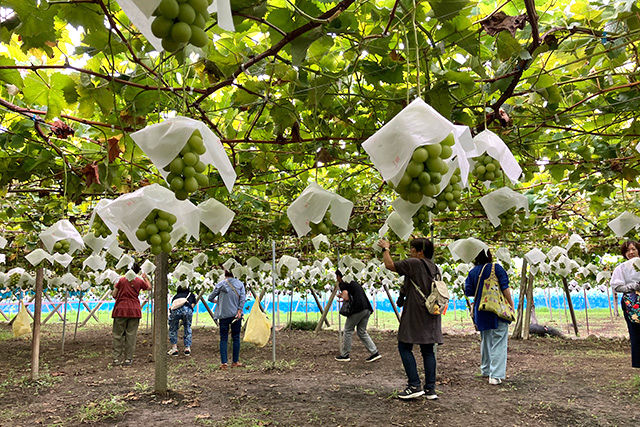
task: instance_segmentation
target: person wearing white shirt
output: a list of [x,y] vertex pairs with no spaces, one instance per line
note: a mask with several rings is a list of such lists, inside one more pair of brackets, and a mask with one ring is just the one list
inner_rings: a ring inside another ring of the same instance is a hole
[[[632,302],[640,304],[640,298],[635,291],[640,291],[640,275],[632,262],[626,261],[614,269],[610,282],[612,287],[615,292],[623,293],[622,309],[628,329],[631,345],[632,367],[636,368],[640,368],[640,323],[633,322],[629,315],[625,302],[627,296]],[[628,240],[621,245],[621,253],[628,261],[638,257],[640,252],[640,243],[634,241]]]

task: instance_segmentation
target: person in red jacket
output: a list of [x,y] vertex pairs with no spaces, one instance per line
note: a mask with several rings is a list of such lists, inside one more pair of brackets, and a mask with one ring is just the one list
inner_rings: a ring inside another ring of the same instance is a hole
[[[147,276],[143,273],[141,277],[137,277],[130,281],[125,277],[120,278],[112,292],[112,296],[116,299],[112,313],[113,323],[113,364],[116,365],[122,364],[126,366],[131,366],[135,349],[138,326],[142,314],[140,302],[138,296],[141,290],[147,290],[151,289],[151,284]],[[140,267],[135,263],[132,268],[133,272],[139,275]]]

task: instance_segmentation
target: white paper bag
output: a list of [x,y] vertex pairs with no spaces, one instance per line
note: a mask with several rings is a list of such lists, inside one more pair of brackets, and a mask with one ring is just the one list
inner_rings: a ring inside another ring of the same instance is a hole
[[220,202],[213,198],[210,198],[196,206],[200,214],[200,221],[210,229],[214,234],[219,233],[223,235],[225,234],[232,222],[235,215],[233,211],[225,206]]
[[247,259],[246,263],[249,268],[254,269],[259,268],[263,263],[261,260],[254,256],[253,256],[248,259]]
[[120,259],[120,258],[124,252],[124,250],[120,247],[118,245],[117,241],[115,241],[108,247],[107,252],[111,255],[116,259]]
[[634,228],[637,228],[640,223],[640,217],[637,216],[627,211],[625,211],[620,215],[613,220],[608,223],[609,228],[615,233],[617,237],[622,237]]
[[124,277],[129,281],[133,281],[137,276],[135,272],[131,270],[129,270],[125,273]]
[[411,235],[414,229],[413,221],[406,222],[397,212],[392,212],[388,217],[385,223],[402,241],[407,240]]
[[518,210],[523,208],[527,217],[529,216],[529,202],[527,197],[507,187],[502,187],[480,198],[480,201],[490,221],[495,227],[499,226],[501,222],[499,216],[503,213],[514,207]]
[[579,235],[575,233],[573,233],[570,237],[570,238],[566,246],[566,250],[569,251],[573,245],[578,244],[579,244],[581,248],[586,249],[586,244],[582,237]]
[[52,254],[54,245],[56,242],[65,239],[69,241],[70,247],[68,254],[72,255],[76,250],[84,248],[84,243],[82,237],[73,225],[67,220],[60,220],[42,232],[41,232],[39,236],[48,252]]
[[498,160],[505,175],[510,179],[513,184],[517,183],[519,178],[522,173],[522,169],[509,149],[502,139],[492,131],[488,130],[484,130],[474,137],[473,140],[475,146],[473,151],[467,152],[468,158],[480,156],[486,152],[491,157]]
[[[132,193],[122,195],[106,206],[100,209],[98,213],[102,218],[106,219],[105,224],[116,227],[124,232],[136,251],[143,252],[149,247],[149,243],[137,240],[136,231],[139,226],[153,209],[158,209],[175,215],[177,220],[171,233],[172,242],[179,240],[185,233],[191,237],[197,238],[199,234],[200,213],[195,205],[187,200],[181,201],[177,199],[172,191],[157,184],[153,184],[141,188]],[[118,230],[112,230],[115,234]]]
[[30,253],[25,257],[30,264],[35,267],[39,264],[44,260],[48,260],[50,264],[54,263],[51,257],[47,252],[42,249],[38,248]]
[[159,4],[160,4],[161,0],[116,0],[129,19],[145,37],[154,48],[159,52],[164,50],[161,43],[161,40],[154,36],[151,30],[151,24],[153,20],[152,14]]
[[141,271],[147,275],[153,273],[156,269],[156,267],[154,263],[148,260],[144,260],[146,261],[141,265]]
[[468,172],[468,163],[460,140],[466,138],[470,140],[470,132],[466,126],[458,126],[454,125],[421,99],[416,99],[363,143],[363,147],[370,157],[374,165],[385,181],[398,184],[416,148],[421,146],[439,143],[453,132],[455,141],[452,156],[461,156],[461,174],[462,182],[466,183]]
[[204,154],[200,155],[200,160],[206,165],[212,165],[216,167],[228,190],[231,194],[236,177],[236,174],[220,140],[204,123],[190,118],[178,116],[174,118],[170,118],[158,124],[152,125],[131,134],[131,137],[156,166],[161,175],[166,178],[168,173],[163,170],[180,152],[189,138],[196,129],[200,131],[206,150]]
[[60,264],[61,265],[66,268],[71,262],[74,259],[68,253],[62,254],[56,253],[52,255],[53,260]]
[[[101,199],[96,205],[93,210],[89,220],[89,228],[91,231],[86,235],[83,238],[84,243],[94,251],[92,252],[99,252],[103,249],[110,247],[113,242],[117,240],[117,235],[112,230],[117,230],[117,226],[114,224],[107,224],[104,218],[100,217],[97,212],[101,209],[109,205],[113,200],[109,199]],[[113,233],[104,238],[95,236],[93,233],[93,224],[96,219],[97,214],[111,232]]]
[[104,270],[106,266],[106,262],[105,258],[98,255],[94,253],[83,261],[83,270],[87,267],[91,268],[94,271],[100,271]]
[[4,237],[0,236],[0,249],[4,249],[6,247],[7,241]]
[[286,255],[283,255],[277,263],[276,268],[278,275],[282,275],[282,267],[285,266],[288,268],[289,275],[299,266],[300,262],[297,258]]
[[291,205],[287,208],[287,215],[293,226],[297,234],[301,237],[307,234],[311,229],[308,222],[318,223],[323,219],[327,210],[331,213],[331,222],[343,230],[347,229],[349,220],[353,207],[353,203],[345,198],[324,189],[315,183],[311,183]]
[[231,32],[235,31],[232,15],[230,0],[214,0],[214,2],[210,5],[208,9],[209,13],[217,13],[218,21],[218,26],[227,31]]
[[489,249],[488,245],[478,239],[471,237],[472,238],[460,239],[455,241],[448,245],[448,248],[452,255],[454,261],[461,260],[468,263],[474,261],[475,259],[481,251],[485,251]]
[[567,255],[567,249],[556,246],[553,246],[547,253],[547,258],[551,261],[555,261],[559,255]]
[[314,247],[316,251],[320,250],[322,242],[323,243],[324,243],[329,247],[331,246],[328,239],[326,235],[322,234],[319,234],[311,239]]
[[524,257],[530,265],[535,265],[545,260],[546,259],[546,255],[538,248],[534,248],[527,252],[524,256]]
[[120,269],[125,268],[129,269],[132,264],[133,266],[134,260],[130,255],[126,254],[124,254],[119,260],[115,267],[116,271]]

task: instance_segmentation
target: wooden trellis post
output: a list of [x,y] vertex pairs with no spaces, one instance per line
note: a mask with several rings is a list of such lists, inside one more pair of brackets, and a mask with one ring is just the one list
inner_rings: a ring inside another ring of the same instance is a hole
[[31,380],[37,380],[39,377],[39,360],[40,340],[41,318],[42,300],[43,282],[44,270],[42,266],[36,270],[36,274],[34,316],[33,328],[32,345],[31,372]]
[[400,321],[400,314],[398,309],[391,295],[387,285],[383,283],[383,287],[390,302],[398,321]]
[[527,305],[525,314],[524,318],[524,322],[522,326],[522,335],[523,339],[528,340],[529,338],[529,333],[531,317],[531,313],[534,307],[533,290],[534,276],[529,272],[529,278],[528,282],[526,295],[527,301]]
[[167,315],[167,304],[168,284],[167,280],[168,266],[168,253],[162,252],[156,256],[155,262],[156,266],[154,293],[154,320],[153,324],[155,337],[154,348],[155,375],[154,392],[160,394],[167,394],[167,340],[168,336]]
[[[321,314],[324,310],[324,308],[322,305],[317,294],[313,288],[310,288],[310,291]],[[324,321],[325,322],[327,327],[331,326],[330,325],[329,321],[325,318]]]
[[323,322],[325,321],[328,313],[331,308],[336,295],[338,290],[338,286],[334,286],[333,290],[327,302],[323,311],[320,319],[315,329],[315,333],[321,330]]
[[572,302],[568,285],[566,277],[562,277],[563,286],[566,297],[567,303],[569,307],[569,310],[573,324],[574,330],[576,336],[579,336],[578,328],[575,313]]
[[517,317],[515,325],[512,334],[512,338],[518,339],[522,338],[523,309],[524,305],[524,301],[527,284],[527,271],[528,265],[527,260],[523,257],[520,285],[520,291],[517,312]]

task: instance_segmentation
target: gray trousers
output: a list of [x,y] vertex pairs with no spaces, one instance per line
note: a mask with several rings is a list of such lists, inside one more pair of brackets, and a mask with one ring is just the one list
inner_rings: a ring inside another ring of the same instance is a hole
[[342,347],[341,351],[341,355],[349,355],[352,344],[352,336],[355,328],[357,328],[357,335],[371,355],[376,354],[378,351],[376,346],[367,332],[367,325],[369,318],[372,312],[367,309],[351,315],[346,318]]
[[113,359],[120,361],[133,359],[136,343],[137,332],[140,319],[138,318],[113,318]]

